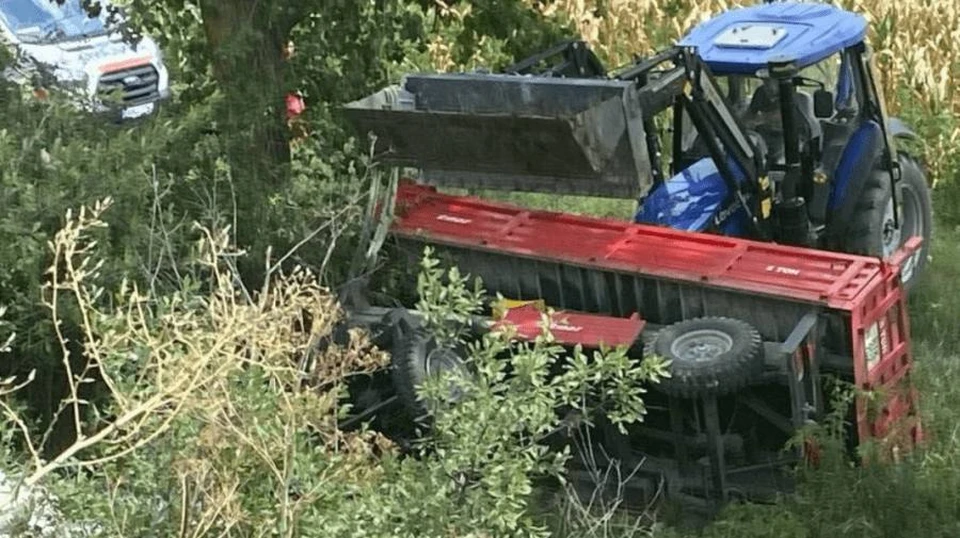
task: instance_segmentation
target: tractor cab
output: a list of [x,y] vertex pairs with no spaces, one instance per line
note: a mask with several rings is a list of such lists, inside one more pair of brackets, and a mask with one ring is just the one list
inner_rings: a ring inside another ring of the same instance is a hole
[[[774,2],[726,11],[692,29],[676,45],[694,50],[710,71],[737,122],[763,156],[763,180],[772,182],[777,201],[773,210],[781,220],[777,241],[886,257],[915,235],[928,242],[931,224],[928,186],[918,163],[895,146],[895,141],[917,137],[899,119],[886,117],[883,97],[872,67],[871,52],[865,41],[868,22],[861,16],[832,5],[815,3]],[[672,177],[643,197],[635,220],[695,231],[715,231],[731,235],[744,235],[744,215],[734,207],[720,208],[715,202],[726,194],[707,146],[685,110],[674,111]],[[910,267],[922,265],[925,252],[917,255]],[[856,230],[870,229],[871,238],[858,236]],[[868,205],[883,206],[871,215]]]
[[[827,152],[833,157],[832,165],[825,165],[829,171],[833,171],[840,151],[845,147],[859,113],[861,96],[853,91],[850,52],[839,52],[814,65],[801,69],[794,79],[794,90],[791,96],[794,128],[797,132],[801,158],[806,157],[813,160]],[[735,116],[746,131],[761,134],[767,153],[767,161],[777,169],[783,169],[786,165],[783,104],[780,97],[780,87],[778,79],[769,76],[747,75],[736,73],[718,73],[717,78]],[[694,147],[699,134],[685,115],[681,150],[687,158],[698,153]]]
[[[725,96],[745,129],[760,134],[764,140],[772,170],[784,172],[787,168],[787,144],[797,147],[805,173],[820,172],[832,180],[841,153],[850,137],[862,109],[860,105],[869,93],[863,84],[873,84],[867,70],[856,73],[854,69],[866,51],[863,45],[867,22],[859,15],[824,4],[789,4],[771,3],[726,12],[696,27],[680,41],[679,46],[695,47],[704,62],[723,85]],[[681,149],[691,150],[696,140],[696,129],[688,129]],[[789,139],[784,135],[788,130],[796,134],[796,140]],[[821,170],[812,170],[819,163]]]

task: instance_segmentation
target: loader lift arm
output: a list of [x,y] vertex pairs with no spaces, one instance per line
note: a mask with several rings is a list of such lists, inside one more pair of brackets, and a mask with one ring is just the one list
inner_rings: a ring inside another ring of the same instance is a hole
[[[681,146],[682,124],[679,120],[685,112],[689,116],[723,179],[733,199],[726,202],[738,202],[745,210],[757,236],[766,240],[769,234],[764,222],[768,216],[761,208],[761,201],[772,196],[762,178],[766,175],[764,157],[731,111],[707,65],[698,57],[695,50],[681,47],[672,47],[645,59],[638,60],[633,66],[613,75],[615,79],[636,81],[640,87],[639,94],[645,123],[653,127],[651,119],[673,105],[675,119],[673,148],[676,153]],[[655,176],[662,168],[659,146],[650,144],[649,148]],[[656,69],[669,61],[674,66],[663,70]],[[646,128],[648,138],[656,135],[652,128]],[[752,190],[754,195],[748,200],[745,188]],[[739,182],[737,170],[741,173]]]
[[[584,41],[566,41],[503,69],[506,74],[547,77],[582,78],[606,78],[634,82],[637,86],[654,185],[664,180],[662,148],[654,117],[673,106],[676,119],[686,111],[718,169],[732,197],[725,205],[737,202],[745,209],[757,235],[761,238],[769,238],[762,221],[761,200],[770,196],[761,186],[761,177],[765,174],[763,157],[732,113],[707,66],[692,48],[670,47],[645,58],[638,58],[633,64],[609,73]],[[680,147],[681,125],[678,121],[674,129],[674,152]],[[750,204],[745,192],[744,185],[755,191]],[[551,59],[558,57],[558,62],[544,65]]]
[[[520,75],[552,76],[575,77],[583,78],[592,77],[607,77],[606,70],[599,58],[593,52],[583,40],[572,40],[561,43],[541,52],[524,59],[503,69],[504,73]],[[536,69],[544,63],[558,54],[563,60],[542,70]]]

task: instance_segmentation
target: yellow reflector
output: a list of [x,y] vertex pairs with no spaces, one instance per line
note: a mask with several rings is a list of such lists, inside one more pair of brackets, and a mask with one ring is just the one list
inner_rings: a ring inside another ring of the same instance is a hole
[[545,311],[546,307],[545,303],[542,299],[534,300],[525,300],[503,299],[492,303],[493,319],[500,320],[505,316],[508,310],[532,304],[540,311]]

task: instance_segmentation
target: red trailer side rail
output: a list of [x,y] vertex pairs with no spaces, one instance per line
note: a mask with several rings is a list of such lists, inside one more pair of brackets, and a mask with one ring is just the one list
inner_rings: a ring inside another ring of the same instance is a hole
[[869,413],[864,397],[857,400],[858,433],[861,441],[871,437],[886,438],[893,434],[911,444],[920,440],[922,434],[916,412],[916,400],[909,377],[912,359],[905,296],[899,277],[900,263],[919,248],[919,239],[910,243],[893,260],[885,261],[876,258],[768,243],[718,235],[688,232],[615,220],[535,210],[473,198],[444,194],[431,187],[402,182],[398,191],[392,234],[425,242],[567,263],[582,267],[646,274],[667,280],[680,281],[810,304],[842,313],[848,321],[852,344],[851,370],[859,389],[887,391],[889,395],[876,415]]
[[555,259],[582,266],[644,273],[669,279],[693,282],[819,304],[850,311],[882,274],[882,263],[878,259],[841,253],[788,246],[717,235],[688,232],[622,221],[527,209],[473,198],[445,195],[429,187],[404,183],[399,189],[393,234],[410,236],[427,236],[433,241],[479,249]]

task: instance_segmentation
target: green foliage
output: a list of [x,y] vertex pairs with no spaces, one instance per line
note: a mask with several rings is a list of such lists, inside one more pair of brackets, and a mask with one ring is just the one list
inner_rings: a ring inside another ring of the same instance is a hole
[[[466,394],[459,402],[437,406],[433,430],[412,456],[403,457],[387,440],[369,431],[346,432],[337,427],[347,377],[382,364],[383,356],[356,332],[345,348],[337,345],[314,353],[314,344],[329,333],[336,319],[335,306],[308,271],[279,274],[256,296],[238,286],[227,234],[205,231],[178,291],[158,294],[125,283],[115,288],[105,286],[97,269],[100,255],[89,234],[104,226],[101,210],[71,218],[54,243],[58,263],[67,269],[53,285],[82,312],[85,365],[76,385],[86,384],[89,372],[98,371],[112,393],[105,403],[67,402],[67,409],[91,408],[98,418],[87,433],[51,462],[31,453],[23,464],[29,484],[43,486],[56,495],[60,520],[106,534],[124,536],[218,535],[333,536],[547,536],[545,528],[534,516],[534,480],[543,476],[561,478],[567,451],[550,451],[544,439],[565,427],[557,409],[572,408],[587,416],[597,401],[605,400],[624,422],[642,418],[641,384],[656,381],[663,368],[657,364],[626,364],[617,352],[599,353],[589,363],[579,351],[568,359],[546,332],[532,344],[512,345],[509,332],[489,332],[474,348],[469,363],[476,376],[456,379]],[[446,294],[427,295],[444,302],[430,306],[435,313],[451,304],[469,305],[472,296],[462,276],[448,272],[449,283],[423,278],[424,286],[448,286]],[[102,306],[94,299],[104,293],[113,296],[113,306]],[[425,263],[425,272],[438,275],[436,263]],[[200,289],[192,284],[200,277],[211,284]],[[309,331],[302,324],[303,315],[312,320]],[[5,419],[17,419],[16,410],[9,409]],[[555,365],[563,365],[560,375],[550,375]]]
[[[442,510],[444,524],[456,535],[487,532],[494,536],[542,534],[547,531],[533,518],[534,479],[545,476],[563,478],[563,465],[569,457],[569,447],[552,451],[547,439],[578,425],[564,418],[561,410],[583,419],[599,411],[608,413],[617,424],[641,421],[645,411],[642,400],[646,383],[655,383],[666,373],[664,363],[652,359],[638,364],[627,359],[624,349],[598,351],[589,359],[579,347],[569,353],[551,336],[549,318],[545,313],[542,334],[532,342],[516,342],[510,329],[488,331],[469,343],[466,364],[470,376],[451,371],[431,379],[421,388],[424,398],[435,403],[431,435],[421,446],[421,473],[440,472],[452,479],[442,491],[444,502],[453,503]],[[468,277],[460,274],[455,265],[444,271],[430,249],[425,249],[418,288],[422,296],[417,308],[432,329],[449,339],[465,337],[464,333],[452,333],[451,328],[467,323],[466,314],[480,312],[482,291],[478,281],[471,290]],[[409,535],[431,536],[434,531],[418,526],[409,529]],[[455,389],[458,395],[455,401],[443,397]]]
[[433,257],[433,248],[428,246],[425,250],[420,262],[421,270],[417,278],[417,288],[420,298],[416,306],[425,323],[438,340],[445,344],[452,344],[462,341],[475,316],[479,315],[482,310],[482,303],[484,292],[479,278],[474,281],[473,289],[468,288],[468,277],[461,275],[458,267],[452,266],[445,271],[440,265],[441,261]]
[[454,2],[447,2],[438,10],[435,6],[430,14],[434,16],[432,41],[436,58],[442,58],[441,68],[473,69],[482,68],[497,70],[505,67],[510,63],[566,39],[575,37],[573,22],[562,16],[556,16],[549,19],[530,7],[529,3],[522,0],[463,0]]
[[[23,374],[36,368],[40,381],[27,391],[38,415],[50,418],[61,386],[56,374],[58,348],[40,290],[51,255],[48,243],[67,208],[110,196],[117,204],[108,219],[113,226],[100,238],[107,250],[104,271],[107,282],[117,282],[126,276],[162,283],[182,256],[181,243],[170,240],[177,233],[175,224],[185,209],[171,209],[169,196],[176,187],[169,176],[155,167],[169,146],[177,145],[180,131],[167,125],[162,117],[127,126],[111,124],[107,118],[83,114],[57,94],[41,104],[17,88],[1,84],[0,110],[4,119],[0,134],[0,156],[6,164],[0,172],[0,259],[5,270],[0,271],[0,301],[8,310],[7,319],[18,336],[12,355],[0,364],[0,375]],[[69,335],[73,329],[73,318],[66,316],[62,329]]]
[[[367,458],[382,440],[374,434],[341,432],[335,425],[346,377],[382,365],[384,356],[356,335],[345,345],[313,353],[317,338],[329,333],[337,314],[334,302],[310,272],[273,273],[270,283],[256,294],[240,287],[228,234],[203,230],[192,258],[181,266],[180,288],[174,292],[153,291],[125,281],[118,286],[106,286],[99,271],[103,247],[97,248],[90,233],[105,225],[96,209],[90,217],[67,215],[67,226],[53,240],[54,264],[63,273],[51,278],[49,304],[71,303],[79,313],[82,352],[71,380],[70,395],[98,377],[110,395],[97,401],[70,397],[62,404],[69,418],[91,415],[81,436],[50,460],[36,452],[41,436],[24,427],[18,414],[1,400],[5,431],[15,431],[28,449],[20,460],[26,485],[42,485],[58,494],[58,509],[66,520],[125,536],[171,536],[183,531],[200,535],[230,531],[246,535],[268,524],[277,536],[299,536],[298,523],[309,524],[313,512],[301,513],[305,505],[322,507],[345,492],[330,484],[360,484],[373,469]],[[60,323],[58,310],[51,308],[51,322]],[[109,307],[98,299],[108,295],[113,301]]]
[[938,222],[955,229],[960,222],[960,180],[960,151],[956,151],[955,134],[960,126],[955,115],[948,107],[932,108],[925,104],[911,87],[899,87],[897,99],[902,105],[901,116],[919,137],[917,141],[902,140],[898,142],[913,155],[920,159],[930,175],[929,179],[933,188],[934,209]]
[[[343,177],[352,177],[350,167],[361,160],[367,149],[365,139],[358,142],[339,114],[340,105],[377,89],[408,71],[504,65],[516,56],[552,43],[570,32],[530,9],[523,0],[503,2],[463,2],[450,6],[430,1],[381,2],[313,2],[289,1],[250,4],[242,1],[170,0],[159,2],[125,0],[134,28],[157,36],[171,66],[176,94],[172,106],[177,112],[201,106],[216,112],[208,118],[207,128],[220,132],[216,139],[219,157],[231,167],[231,197],[220,197],[221,213],[242,213],[235,225],[239,242],[250,248],[254,259],[262,259],[268,244],[282,251],[298,241],[276,230],[311,231],[313,226],[290,214],[358,203],[355,193],[365,191],[363,184],[344,189]],[[288,134],[283,125],[283,96],[294,90],[304,96],[308,107],[300,121],[309,135],[290,152],[286,151]],[[359,239],[346,230],[337,237],[342,245],[333,255],[338,259]],[[309,160],[308,172],[315,185],[305,190],[302,171],[304,159]],[[280,49],[292,43],[293,56],[284,59]],[[249,282],[257,282],[256,267],[246,269]],[[321,264],[330,260],[324,253],[309,263]],[[290,201],[294,193],[313,197]]]

